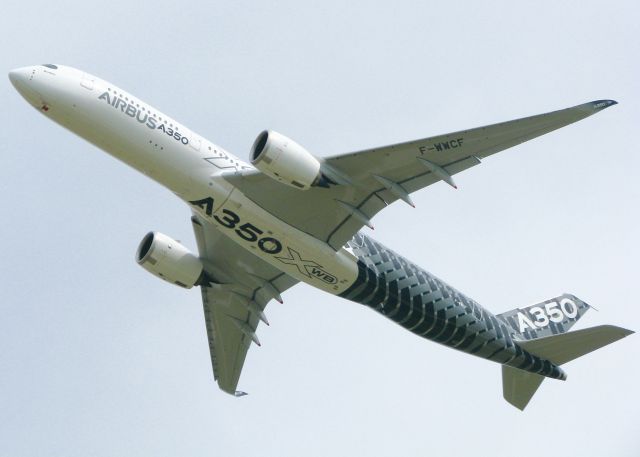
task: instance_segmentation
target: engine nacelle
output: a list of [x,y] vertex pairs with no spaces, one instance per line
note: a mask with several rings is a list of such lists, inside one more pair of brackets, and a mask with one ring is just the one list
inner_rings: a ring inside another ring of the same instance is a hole
[[142,240],[137,250],[136,257],[137,263],[151,273],[166,281],[184,288],[191,288],[195,285],[199,284],[204,275],[204,267],[200,259],[193,254],[182,244],[159,232],[149,232]]
[[282,183],[301,190],[306,190],[313,186],[326,186],[326,179],[321,172],[321,162],[301,146],[292,140],[277,132],[265,130],[259,134],[251,149],[250,156],[251,163],[262,172]]

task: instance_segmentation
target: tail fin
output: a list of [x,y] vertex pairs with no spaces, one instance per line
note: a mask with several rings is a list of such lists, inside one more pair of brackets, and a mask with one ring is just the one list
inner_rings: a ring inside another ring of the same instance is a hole
[[[561,365],[623,338],[635,332],[622,328],[609,325],[602,325],[572,332],[559,334],[517,343],[520,347],[537,356],[550,361],[557,365]],[[515,368],[503,365],[502,369],[503,383],[503,395],[506,401],[520,409],[524,409],[544,379],[544,377],[537,374],[531,373]]]
[[531,340],[567,332],[586,312],[590,307],[587,303],[570,294],[565,294],[531,306],[515,309],[495,316],[514,330],[514,336],[516,340]]

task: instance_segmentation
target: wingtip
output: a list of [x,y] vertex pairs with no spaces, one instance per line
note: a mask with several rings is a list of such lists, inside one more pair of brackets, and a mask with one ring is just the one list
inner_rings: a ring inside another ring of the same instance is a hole
[[614,100],[608,99],[604,99],[600,100],[596,100],[589,103],[590,106],[593,110],[598,111],[602,110],[615,105],[619,103],[618,102]]
[[635,333],[637,333],[633,330],[624,328],[620,328],[623,335],[623,337],[629,336]]

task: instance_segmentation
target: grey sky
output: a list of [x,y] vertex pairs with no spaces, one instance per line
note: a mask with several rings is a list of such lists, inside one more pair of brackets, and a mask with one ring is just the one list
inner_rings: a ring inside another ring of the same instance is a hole
[[[615,98],[620,104],[584,121],[498,155],[456,178],[459,191],[440,183],[414,195],[417,210],[398,203],[375,217],[375,237],[498,313],[570,291],[597,308],[580,321],[579,327],[611,323],[640,331],[638,284],[638,130],[639,111],[637,1],[445,2],[222,2],[36,2],[4,4],[0,24],[3,46],[1,69],[53,61],[83,69],[126,89],[244,159],[259,130],[275,128],[319,155],[336,154],[536,114],[601,98]],[[227,456],[428,455],[519,455],[637,456],[640,450],[639,336],[633,336],[567,365],[568,382],[545,381],[524,414],[502,401],[500,367],[421,339],[368,309],[301,285],[284,294],[285,303],[267,307],[271,327],[259,327],[262,348],[251,347],[239,386],[251,395],[238,400],[220,392],[213,382],[198,289],[186,292],[146,274],[132,259],[138,242],[148,230],[159,230],[195,249],[188,208],[168,191],[44,118],[25,103],[5,78],[0,87],[3,132],[0,136],[0,171],[3,255],[0,269],[0,456],[223,455]]]

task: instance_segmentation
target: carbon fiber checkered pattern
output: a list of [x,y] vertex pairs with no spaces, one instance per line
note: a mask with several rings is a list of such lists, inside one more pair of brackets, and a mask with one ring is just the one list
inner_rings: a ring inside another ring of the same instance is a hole
[[358,233],[347,245],[357,257],[359,274],[353,285],[340,295],[345,298],[369,306],[417,335],[476,356],[556,379],[565,379],[565,374],[560,368],[525,351],[514,342],[512,335],[514,331],[477,303],[448,285],[362,233]]
[[[590,308],[588,304],[571,294],[562,294],[564,295],[530,306],[516,309],[500,314],[496,315],[496,317],[507,324],[515,330],[518,340],[531,340],[567,332]],[[550,305],[555,307],[560,316],[562,316],[562,321],[556,322],[549,320],[548,325],[537,327],[534,323],[539,322],[540,312]],[[536,313],[531,311],[539,311]]]

